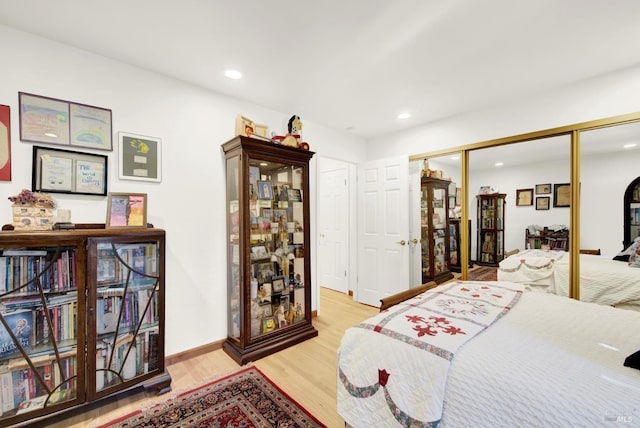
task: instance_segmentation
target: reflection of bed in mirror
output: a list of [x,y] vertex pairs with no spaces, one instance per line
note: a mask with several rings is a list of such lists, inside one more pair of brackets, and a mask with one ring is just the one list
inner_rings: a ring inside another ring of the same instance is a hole
[[444,284],[396,305],[346,331],[338,352],[337,398],[338,412],[346,423],[354,427],[434,426],[449,427],[474,426],[601,426],[604,421],[639,418],[640,386],[640,371],[624,366],[626,358],[640,348],[640,332],[634,328],[619,328],[640,324],[640,313],[563,298],[552,294],[531,292],[522,284],[506,282],[482,282],[461,281]]
[[[614,260],[603,256],[588,254],[580,254],[580,300],[627,309],[640,310],[640,268],[631,266],[625,261]],[[516,282],[526,284],[533,290],[543,291],[563,296],[569,296],[569,253],[563,251],[535,250],[525,250],[510,256],[500,262],[497,274],[499,280]]]

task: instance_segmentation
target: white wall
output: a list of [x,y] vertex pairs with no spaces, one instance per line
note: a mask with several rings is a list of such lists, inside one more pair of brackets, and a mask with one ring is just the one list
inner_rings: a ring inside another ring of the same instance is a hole
[[[162,183],[118,180],[117,175],[117,149],[109,154],[109,190],[119,192],[143,192],[148,194],[148,221],[167,231],[167,312],[166,354],[170,355],[226,338],[226,292],[224,162],[220,145],[234,136],[235,116],[240,113],[277,131],[285,131],[290,114],[300,114],[304,124],[303,137],[318,154],[356,163],[366,157],[364,141],[352,136],[334,131],[305,120],[302,112],[278,112],[242,102],[147,71],[5,27],[0,25],[0,49],[3,54],[0,102],[11,107],[12,182],[0,182],[0,195],[10,196],[31,185],[31,168],[32,144],[19,141],[18,96],[19,91],[112,109],[115,144],[118,130],[162,138]],[[72,222],[105,222],[106,197],[73,196],[53,194],[58,207],[72,210]],[[10,205],[8,200],[4,209],[0,209],[0,224],[12,223]],[[312,199],[312,249],[315,241],[315,200]],[[315,194],[315,158],[311,166],[311,195]],[[317,287],[314,286],[312,306],[317,308]]]

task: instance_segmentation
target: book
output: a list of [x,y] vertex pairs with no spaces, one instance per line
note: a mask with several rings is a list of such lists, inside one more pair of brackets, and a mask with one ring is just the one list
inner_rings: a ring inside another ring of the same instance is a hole
[[0,322],[0,359],[4,359],[14,355],[20,355],[19,349],[21,348],[28,352],[35,342],[35,330],[34,326],[35,314],[33,310],[16,310],[18,311],[0,314],[4,319],[6,323],[11,329],[11,333],[5,329],[4,324]]

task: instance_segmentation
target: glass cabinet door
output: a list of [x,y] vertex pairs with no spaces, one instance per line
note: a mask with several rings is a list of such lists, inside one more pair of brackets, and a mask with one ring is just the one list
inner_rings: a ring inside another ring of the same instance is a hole
[[160,340],[160,271],[161,242],[152,240],[144,242],[124,242],[102,241],[97,243],[96,258],[95,333],[96,340],[95,357],[95,389],[98,393],[123,384],[131,379],[162,370],[164,366]]

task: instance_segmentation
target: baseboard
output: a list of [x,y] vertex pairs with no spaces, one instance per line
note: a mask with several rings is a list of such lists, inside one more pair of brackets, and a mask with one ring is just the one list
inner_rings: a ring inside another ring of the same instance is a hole
[[[207,344],[194,348],[170,355],[165,357],[165,365],[168,366],[177,363],[206,354],[212,352],[222,349],[222,345],[226,339],[223,339],[218,341]],[[317,318],[317,309],[312,312],[312,318]]]

